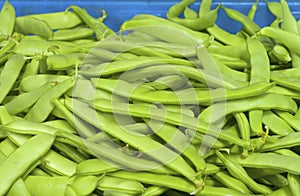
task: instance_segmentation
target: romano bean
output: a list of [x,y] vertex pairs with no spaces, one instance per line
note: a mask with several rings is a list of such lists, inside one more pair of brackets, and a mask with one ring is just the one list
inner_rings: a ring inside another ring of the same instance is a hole
[[3,70],[1,71],[0,78],[0,89],[1,87],[0,96],[0,103],[2,103],[5,98],[11,90],[17,79],[24,65],[26,60],[25,60],[23,55],[19,55],[17,54],[12,56],[11,56],[4,66]]
[[38,35],[47,39],[51,38],[53,36],[53,32],[48,24],[44,21],[39,19],[28,17],[17,17],[16,19],[15,30],[20,33],[25,34],[34,34]]
[[1,10],[0,15],[1,24],[0,25],[0,34],[9,36],[12,35],[14,28],[16,15],[14,7],[7,1],[6,0]]
[[[0,193],[3,195],[7,193],[9,189],[12,185],[30,166],[32,164],[46,154],[50,148],[55,139],[54,135],[44,134],[33,136],[33,137],[27,141],[20,147],[1,165],[0,170],[0,174],[2,181],[2,185],[0,189]],[[22,156],[25,154],[30,154],[30,156]],[[13,166],[14,170],[9,169]],[[36,148],[37,145],[40,148]]]

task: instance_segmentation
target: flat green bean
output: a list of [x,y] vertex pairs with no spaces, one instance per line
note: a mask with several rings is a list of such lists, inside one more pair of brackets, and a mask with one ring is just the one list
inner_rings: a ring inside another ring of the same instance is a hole
[[[36,161],[42,157],[47,153],[51,146],[54,141],[55,137],[53,135],[45,134],[42,134],[34,136],[32,138],[27,141],[20,147],[10,156],[8,158],[1,166],[0,169],[0,174],[2,181],[2,185],[0,189],[0,193],[4,195],[6,193],[7,193],[10,187],[26,170],[32,164]],[[24,156],[24,154],[29,154],[33,156]],[[13,165],[14,166],[14,170],[10,170],[10,169]],[[40,146],[37,149],[36,146]]]
[[24,65],[26,60],[25,60],[23,55],[19,55],[18,54],[11,56],[4,66],[4,67],[0,75],[0,89],[1,87],[0,96],[0,103],[2,103],[5,98],[12,88],[18,77]]

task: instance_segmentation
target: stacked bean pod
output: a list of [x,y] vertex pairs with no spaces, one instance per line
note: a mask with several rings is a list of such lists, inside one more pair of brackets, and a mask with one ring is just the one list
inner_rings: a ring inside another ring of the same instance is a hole
[[[212,0],[202,0],[198,13],[189,7],[195,0],[183,0],[168,9],[167,19],[145,14],[138,15],[122,23],[119,35],[103,23],[107,14],[95,19],[84,9],[74,5],[67,8],[65,12],[48,13],[16,17],[14,7],[6,1],[0,13],[0,144],[0,195],[173,195],[233,195],[300,195],[300,160],[299,156],[300,134],[299,86],[300,82],[300,27],[285,0],[267,3],[269,10],[277,18],[267,27],[260,28],[253,20],[259,2],[254,3],[247,15],[222,6],[211,10]],[[214,23],[221,8],[229,17],[241,23],[243,27],[237,34],[228,33]]]

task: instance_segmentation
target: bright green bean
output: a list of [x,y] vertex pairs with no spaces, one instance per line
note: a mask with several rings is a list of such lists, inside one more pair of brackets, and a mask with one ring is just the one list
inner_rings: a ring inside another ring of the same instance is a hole
[[[0,189],[0,193],[4,195],[9,189],[12,185],[30,166],[32,164],[46,154],[50,148],[55,139],[54,135],[44,134],[34,136],[27,141],[20,147],[1,165],[0,170],[0,174],[2,181],[2,185]],[[9,169],[13,166],[14,170]],[[32,156],[23,156],[29,154]],[[40,148],[36,148],[37,145]]]

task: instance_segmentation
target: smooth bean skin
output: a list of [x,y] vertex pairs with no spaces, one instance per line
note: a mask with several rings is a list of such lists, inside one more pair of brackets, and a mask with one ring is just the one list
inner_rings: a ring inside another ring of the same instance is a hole
[[107,172],[111,172],[119,170],[119,168],[118,167],[113,165],[114,164],[108,164],[104,161],[100,159],[89,159],[79,163],[76,168],[76,174],[79,175],[99,175]]
[[25,60],[23,55],[14,54],[9,60],[8,60],[4,66],[3,70],[1,71],[0,78],[0,89],[1,87],[0,96],[0,103],[2,103],[5,98],[10,91],[17,79],[24,65],[26,60]]
[[14,115],[24,111],[26,109],[33,105],[43,94],[49,90],[53,86],[49,83],[48,83],[30,92],[24,93],[19,95],[11,101],[5,104],[4,106],[10,114]]
[[[0,192],[3,196],[7,192],[12,185],[34,162],[38,160],[46,154],[50,148],[55,139],[54,135],[44,134],[34,136],[27,141],[20,147],[1,165],[0,170],[0,176],[2,180],[2,185],[0,189]],[[24,156],[24,154],[29,154],[32,156]],[[15,170],[9,170],[13,166]],[[36,148],[37,145],[40,148]]]
[[20,195],[25,196],[29,196],[31,195],[27,188],[25,183],[23,179],[19,178],[10,189],[7,194],[7,196],[18,196]]
[[225,171],[221,171],[213,175],[213,178],[217,179],[219,181],[223,184],[224,184],[229,188],[234,189],[242,193],[251,193],[251,192],[244,183],[231,176],[226,172]]
[[93,30],[89,28],[84,28],[85,27],[81,28],[67,29],[62,29],[57,31],[53,33],[53,37],[50,39],[55,40],[61,40],[65,41],[69,40],[71,41],[73,40],[86,38],[91,37],[94,33],[94,31]]
[[[112,103],[108,100],[101,99],[97,100],[90,105],[98,110],[104,112],[111,112],[128,115],[129,114],[134,116],[139,117],[154,119],[160,121],[162,120],[173,125],[181,126],[195,130],[196,130],[203,134],[208,134],[214,137],[218,135],[220,139],[228,140],[239,145],[244,146],[246,145],[244,141],[242,141],[238,138],[226,133],[219,133],[220,129],[215,126],[211,126],[203,122],[199,122],[197,118],[190,117],[185,115],[178,114],[174,112],[168,111],[163,120],[161,114],[165,114],[164,109],[155,108],[148,104],[146,105],[129,104],[123,103]],[[145,111],[150,111],[147,113],[143,112]],[[209,132],[208,130],[209,127]]]
[[195,0],[184,0],[170,7],[167,13],[167,18],[172,21],[176,23],[180,24],[189,28],[193,30],[199,31],[211,26],[214,24],[217,18],[217,16],[218,8],[213,10],[210,10],[205,14],[200,17],[194,18],[179,18],[180,13],[184,11],[185,7],[186,7],[191,4]]
[[47,39],[51,38],[53,36],[53,32],[48,24],[44,21],[38,19],[25,16],[26,17],[18,17],[16,18],[15,31],[16,31],[23,34],[34,34],[38,35]]
[[295,174],[288,173],[287,177],[288,183],[288,185],[293,195],[298,196],[300,195],[300,180],[299,175],[295,175]]
[[[222,119],[226,115],[236,112],[244,112],[246,111],[259,109],[264,110],[275,109],[284,111],[288,111],[294,113],[297,111],[297,106],[295,102],[290,98],[289,97],[277,94],[267,94],[256,97],[251,97],[238,100],[234,100],[228,101],[225,103],[217,103],[205,109],[198,117],[200,119],[204,121],[205,122],[216,122]],[[214,113],[213,119],[211,119],[212,114],[213,110],[220,111],[224,110],[224,113]],[[279,100],[282,100],[279,102],[283,104],[279,105],[278,104]],[[226,108],[226,110],[223,109]]]
[[74,27],[79,25],[83,22],[82,21],[74,12],[70,12],[66,11],[64,12],[56,12],[41,14],[36,14],[28,15],[26,16],[30,17],[45,21],[50,27],[52,29],[65,29]]
[[[51,112],[54,108],[54,106],[51,101],[52,99],[57,98],[58,98],[74,85],[74,78],[70,78],[66,80],[60,83],[59,83],[41,96],[40,98],[25,116],[25,119],[30,120],[34,122],[43,122],[49,116]],[[40,109],[43,108],[42,110]]]
[[152,185],[154,186],[147,187],[144,193],[144,196],[157,196],[162,194],[168,190],[168,188],[166,187],[158,186]]
[[140,172],[120,171],[116,171],[118,172],[114,172],[107,174],[110,176],[128,179],[136,180],[143,183],[160,186],[164,186],[172,189],[179,190],[184,192],[191,193],[195,190],[195,186],[190,182],[183,178],[178,177],[169,175],[163,175],[153,174],[149,172]]
[[16,15],[14,7],[7,1],[6,0],[1,10],[0,15],[0,21],[1,19],[0,28],[0,34],[9,35],[9,36],[12,35],[14,28]]
[[72,54],[67,54],[61,55],[63,54],[53,55],[49,56],[46,60],[48,70],[64,70],[70,68],[70,67],[79,66],[81,65],[84,59],[87,55],[83,53],[70,53]]
[[297,35],[293,33],[279,29],[277,29],[270,27],[264,27],[258,32],[262,35],[264,35],[274,39],[280,42],[292,51],[293,51],[298,55],[300,55],[299,45],[300,41],[300,37]]
[[[70,78],[70,76],[61,75],[43,74],[37,74],[39,75],[34,75],[28,76],[22,79],[20,83],[18,88],[23,92],[28,92],[33,91],[48,83],[49,84],[56,85],[54,84],[62,82]],[[33,83],[32,81],[37,81]]]
[[235,154],[228,155],[226,156],[229,160],[234,161],[238,163],[244,167],[259,168],[268,168],[277,169],[283,171],[289,172],[293,174],[299,175],[300,171],[299,167],[300,158],[298,158],[271,153],[252,153],[248,155],[247,159],[244,159]]
[[268,142],[264,144],[261,148],[256,151],[260,152],[267,151],[271,151],[279,149],[290,148],[298,145],[300,140],[300,133],[298,132],[294,132],[282,137],[277,138],[273,141]]
[[[232,100],[262,94],[271,88],[274,84],[259,83],[248,86],[235,89],[228,89],[220,88],[209,90],[200,90],[192,88],[179,91],[152,90],[144,86],[140,86],[136,87],[125,81],[120,80],[106,79],[90,79],[96,88],[99,88],[121,96],[147,102],[158,102],[164,104],[193,104],[197,103],[202,104],[206,104],[210,105],[211,101],[218,102]],[[125,91],[121,91],[121,89],[128,89]]]
[[[119,124],[111,123],[115,121],[110,114],[101,113],[97,113],[91,108],[89,109],[85,104],[75,100],[69,100],[69,103],[75,104],[73,108],[77,110],[73,112],[75,112],[77,115],[78,111],[85,111],[84,118],[89,121],[93,125],[102,129],[107,133],[116,137],[119,138],[135,148],[145,153],[163,163],[168,162],[168,167],[177,171],[182,174],[196,183],[199,181],[195,178],[197,175],[195,171],[185,162],[183,158],[173,151],[170,150],[161,145],[161,144],[150,138],[133,135],[128,133],[124,130],[120,129]],[[161,156],[159,158],[155,152],[157,150],[162,150],[160,151],[169,155],[166,156]],[[119,130],[117,134],[114,130],[115,130]],[[81,118],[84,115],[79,114]],[[145,142],[147,145],[145,146]]]
[[124,179],[116,177],[109,176],[105,176],[98,182],[97,189],[104,191],[105,190],[112,190],[119,191],[130,194],[143,194],[144,192],[144,186],[139,182],[135,180],[129,179]]
[[[121,27],[120,26],[121,31],[133,30],[146,33],[163,40],[171,43],[184,44],[185,44],[193,46],[197,45],[194,43],[197,43],[202,42],[208,38],[208,35],[200,32],[196,32],[181,25],[162,19],[147,18],[145,19],[133,20],[129,20],[123,23]],[[174,38],[175,34],[177,38],[175,40]],[[158,35],[157,32],[161,32]],[[169,30],[172,29],[172,31]]]
[[270,130],[271,131],[277,135],[287,135],[294,132],[294,130],[281,118],[271,111],[264,111],[263,114],[262,122],[267,126]]
[[248,188],[257,193],[261,193],[266,194],[271,192],[272,190],[268,187],[261,184],[259,184],[252,179],[247,173],[246,171],[239,163],[226,158],[221,152],[217,151],[216,150],[216,154],[217,156],[225,166],[230,174],[236,178],[240,180],[248,186]]

